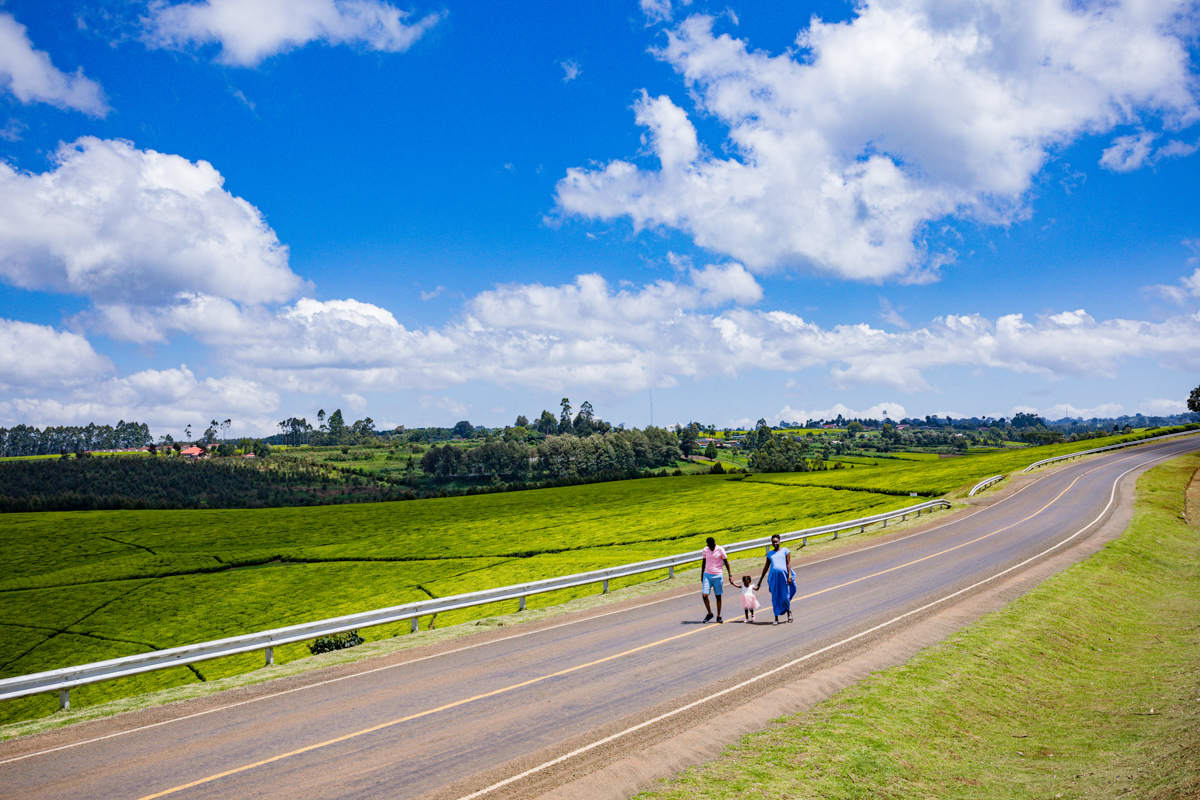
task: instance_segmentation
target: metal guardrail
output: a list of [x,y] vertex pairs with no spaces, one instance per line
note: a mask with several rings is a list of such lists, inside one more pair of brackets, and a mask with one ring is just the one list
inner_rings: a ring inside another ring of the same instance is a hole
[[978,492],[987,487],[1001,480],[1006,476],[1003,475],[997,475],[986,479],[975,485],[968,494],[968,497],[973,496]]
[[[59,691],[61,709],[69,709],[69,690],[78,686],[260,650],[264,650],[266,666],[274,663],[273,652],[275,647],[364,628],[411,620],[411,629],[416,632],[420,616],[431,616],[430,629],[436,614],[509,600],[517,599],[524,611],[527,596],[602,582],[604,592],[609,591],[609,580],[666,569],[673,578],[675,568],[701,560],[701,551],[695,551],[625,565],[510,586],[434,599],[216,640],[0,680],[0,701],[51,691]],[[937,499],[878,515],[780,534],[783,541],[800,541],[804,547],[810,538],[832,535],[834,540],[843,532],[863,532],[867,526],[913,515],[952,505],[944,499]],[[723,546],[728,554],[769,546],[771,537],[762,537]]]
[[1046,459],[1034,463],[1023,469],[1022,474],[1039,467],[1055,462],[1108,451],[1175,438],[1181,436],[1199,434],[1200,430],[1190,430],[1177,433],[1158,436],[1149,436],[1144,438],[1103,447],[1086,450]]

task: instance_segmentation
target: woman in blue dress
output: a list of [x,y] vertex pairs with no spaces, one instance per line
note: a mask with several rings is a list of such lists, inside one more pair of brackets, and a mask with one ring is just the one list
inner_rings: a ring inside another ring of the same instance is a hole
[[776,535],[771,537],[771,547],[767,552],[767,560],[755,590],[761,587],[763,577],[766,577],[772,600],[772,605],[775,618],[774,624],[779,624],[779,617],[786,613],[788,623],[792,622],[791,599],[796,595],[795,575],[790,565],[790,551],[786,548],[781,548],[780,536]]

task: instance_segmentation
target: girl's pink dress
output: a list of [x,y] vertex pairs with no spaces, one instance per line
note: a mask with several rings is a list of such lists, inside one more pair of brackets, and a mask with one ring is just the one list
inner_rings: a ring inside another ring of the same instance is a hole
[[757,610],[762,607],[755,595],[753,586],[743,587],[743,592],[741,598],[741,606],[743,610],[747,610],[752,612]]

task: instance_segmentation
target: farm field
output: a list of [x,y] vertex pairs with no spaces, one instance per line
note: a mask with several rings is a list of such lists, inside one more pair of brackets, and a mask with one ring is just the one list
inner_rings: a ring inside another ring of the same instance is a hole
[[876,459],[876,466],[868,467],[856,465],[852,468],[802,473],[756,474],[745,477],[746,482],[768,482],[781,485],[834,487],[854,491],[898,493],[906,495],[912,493],[925,497],[939,496],[996,474],[1003,474],[1022,469],[1031,463],[1050,457],[1088,450],[1122,442],[1146,438],[1146,434],[1110,437],[1044,447],[941,458],[931,454],[897,454],[906,458],[894,459]]
[[[48,512],[5,515],[0,547],[7,570],[0,576],[0,631],[10,644],[0,660],[2,678],[414,601],[588,570],[698,549],[709,534],[725,543],[877,513],[913,503],[908,493],[941,494],[970,484],[983,477],[1020,468],[1038,459],[1108,443],[1095,440],[1032,451],[906,462],[880,459],[879,464],[812,473],[672,477],[406,502],[317,507],[232,510]],[[262,664],[260,652],[74,690],[71,703],[77,707],[174,685],[250,671]],[[46,715],[56,709],[56,698],[43,696],[0,704],[0,723]],[[436,620],[442,626],[516,610],[514,603],[459,611]],[[585,588],[530,598],[530,607],[553,605],[596,589]],[[308,655],[304,644],[277,649],[279,663]],[[362,631],[369,640],[408,632],[405,625]]]
[[[2,545],[7,571],[0,579],[0,631],[10,645],[0,665],[1,678],[397,604],[582,571],[701,548],[708,534],[725,543],[903,507],[911,499],[874,493],[742,483],[721,475],[631,481],[410,502],[252,510],[75,512],[5,515]],[[173,685],[249,671],[261,665],[262,655],[256,653],[74,690],[71,703],[76,707]],[[56,698],[43,696],[0,704],[0,723],[44,715],[56,709]],[[437,618],[440,626],[517,610],[514,602],[502,606],[465,610]],[[530,607],[550,605],[597,590],[593,587],[529,598]],[[374,639],[408,632],[405,625],[364,630],[362,635]],[[276,650],[281,663],[309,654],[300,644]]]

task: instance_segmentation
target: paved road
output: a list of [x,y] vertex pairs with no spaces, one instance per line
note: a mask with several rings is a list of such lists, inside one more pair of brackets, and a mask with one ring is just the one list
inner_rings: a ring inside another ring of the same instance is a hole
[[[424,658],[410,653],[408,662],[244,704],[51,752],[39,753],[39,738],[0,745],[0,796],[18,798],[427,797],[502,797],[554,771],[568,775],[594,768],[586,754],[639,746],[670,735],[787,679],[834,660],[871,636],[900,627],[977,588],[981,582],[1044,557],[1051,548],[1078,543],[1109,507],[1116,479],[1141,465],[1200,448],[1200,436],[1139,447],[1077,462],[1044,475],[998,501],[905,534],[819,560],[796,558],[799,588],[796,623],[772,626],[766,587],[759,594],[767,606],[757,625],[743,624],[731,589],[725,625],[700,625],[702,607],[694,593],[652,597],[501,638]],[[495,789],[487,788],[528,771],[529,776]],[[706,701],[718,689],[726,695]]]

